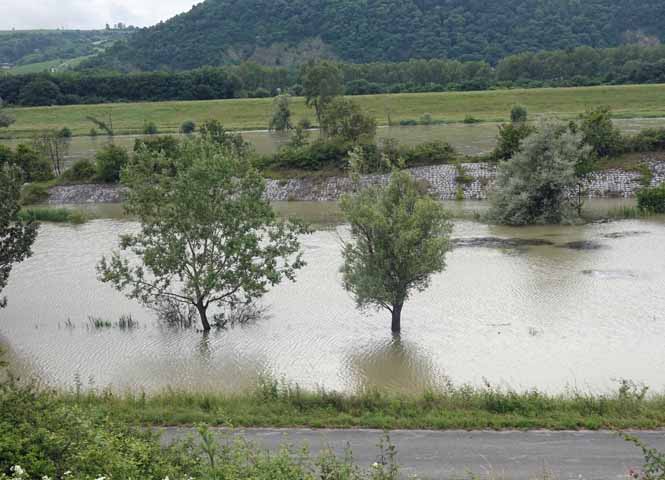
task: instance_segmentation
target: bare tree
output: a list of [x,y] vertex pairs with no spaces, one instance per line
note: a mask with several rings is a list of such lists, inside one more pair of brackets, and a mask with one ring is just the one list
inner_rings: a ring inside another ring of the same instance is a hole
[[54,173],[58,176],[62,174],[64,170],[64,163],[69,147],[69,140],[55,130],[48,130],[36,135],[33,139],[33,146],[38,152],[50,161]]

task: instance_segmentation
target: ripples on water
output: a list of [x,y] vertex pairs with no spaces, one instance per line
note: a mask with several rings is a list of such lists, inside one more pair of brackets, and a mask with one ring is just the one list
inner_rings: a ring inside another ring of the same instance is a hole
[[[43,225],[31,259],[15,268],[6,292],[11,304],[0,313],[0,333],[19,359],[30,364],[44,379],[56,385],[71,387],[77,373],[84,385],[161,389],[166,386],[234,390],[252,386],[259,376],[267,375],[306,387],[322,386],[347,391],[369,386],[386,387],[396,391],[417,391],[447,382],[481,385],[486,378],[490,383],[521,389],[534,387],[556,393],[570,386],[597,393],[615,388],[614,379],[625,378],[645,382],[656,390],[665,388],[665,224],[661,221],[626,221],[577,227],[538,227],[517,229],[457,221],[454,236],[465,239],[488,237],[549,240],[552,244],[516,248],[457,248],[448,255],[448,270],[434,277],[429,291],[414,296],[405,307],[401,340],[392,339],[389,315],[373,312],[359,313],[340,284],[339,228],[316,232],[303,240],[308,266],[299,273],[297,283],[279,285],[264,298],[266,318],[245,327],[213,332],[207,338],[195,331],[172,330],[158,325],[153,314],[96,280],[95,263],[117,245],[117,236],[136,227],[122,220],[97,220],[81,226]],[[141,325],[136,331],[92,330],[86,326],[89,315],[116,320],[121,314],[131,314]],[[558,247],[568,242],[596,241],[606,248],[594,250],[575,250]],[[332,213],[319,212],[319,217],[330,220]],[[305,204],[300,211],[316,208]]]

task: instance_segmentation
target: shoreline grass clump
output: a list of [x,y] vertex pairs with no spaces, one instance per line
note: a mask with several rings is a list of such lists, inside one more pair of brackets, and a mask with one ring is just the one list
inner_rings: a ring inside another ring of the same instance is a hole
[[643,387],[625,380],[613,394],[593,395],[575,391],[560,395],[551,395],[535,390],[519,392],[488,386],[484,388],[450,386],[439,390],[427,390],[417,394],[398,394],[369,389],[355,395],[323,390],[311,391],[273,381],[263,381],[254,389],[239,393],[178,391],[170,389],[152,394],[141,392],[90,392],[80,396],[70,393],[61,393],[59,399],[66,404],[73,403],[101,414],[138,422],[145,425],[166,426],[190,425],[202,422],[213,425],[241,427],[373,428],[380,429],[550,429],[554,430],[601,429],[651,429],[665,427],[665,394],[649,395]]
[[88,219],[83,211],[64,208],[42,207],[32,207],[21,210],[18,217],[25,221],[29,220],[42,222],[61,223],[80,224],[85,223]]

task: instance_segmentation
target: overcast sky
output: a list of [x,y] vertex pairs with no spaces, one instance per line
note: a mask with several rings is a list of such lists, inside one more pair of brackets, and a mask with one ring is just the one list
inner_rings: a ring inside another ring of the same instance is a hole
[[143,26],[148,26],[169,18],[178,13],[186,11],[202,0],[0,0],[0,30],[19,29],[40,29],[45,28],[52,29],[62,27],[68,29],[88,29],[103,28],[106,23],[113,24],[120,22],[130,25]]

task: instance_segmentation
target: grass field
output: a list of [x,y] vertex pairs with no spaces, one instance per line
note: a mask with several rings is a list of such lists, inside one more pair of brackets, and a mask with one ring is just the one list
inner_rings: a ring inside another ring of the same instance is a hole
[[42,62],[20,65],[15,67],[8,71],[9,74],[15,74],[17,75],[22,74],[39,73],[50,70],[52,68],[59,72],[78,66],[81,62],[90,57],[88,56],[84,56],[66,60],[58,59]]
[[273,383],[267,383],[252,391],[240,394],[200,393],[169,391],[152,395],[140,393],[114,394],[110,392],[94,393],[61,393],[60,398],[67,403],[75,403],[119,419],[151,425],[190,425],[198,423],[239,427],[287,427],[302,426],[318,428],[437,429],[614,429],[638,428],[649,429],[665,427],[665,396],[644,397],[644,391],[627,383],[615,394],[600,396],[575,393],[559,396],[550,396],[536,392],[513,393],[494,389],[453,388],[445,392],[425,392],[419,395],[401,396],[372,391],[354,395],[347,395],[331,392],[306,392],[295,387],[285,388]]
[[[519,103],[527,106],[531,115],[554,115],[564,119],[573,118],[589,107],[608,104],[617,118],[656,117],[665,115],[665,84],[655,85],[612,86],[550,89],[527,89],[469,92],[378,95],[353,97],[359,104],[373,115],[381,125],[387,124],[389,115],[393,123],[409,119],[417,119],[428,112],[434,120],[461,122],[468,115],[483,121],[507,121],[511,106]],[[211,118],[219,119],[228,129],[266,129],[271,110],[272,99],[245,99],[93,105],[23,108],[10,109],[8,113],[16,117],[16,124],[3,132],[3,136],[27,137],[40,130],[67,126],[77,135],[87,135],[93,125],[85,117],[91,115],[105,119],[111,114],[116,134],[141,133],[145,121],[154,121],[163,133],[176,132],[184,120],[192,120],[198,123]],[[308,118],[314,120],[313,112],[305,106],[303,98],[293,98],[292,103],[293,119]]]

